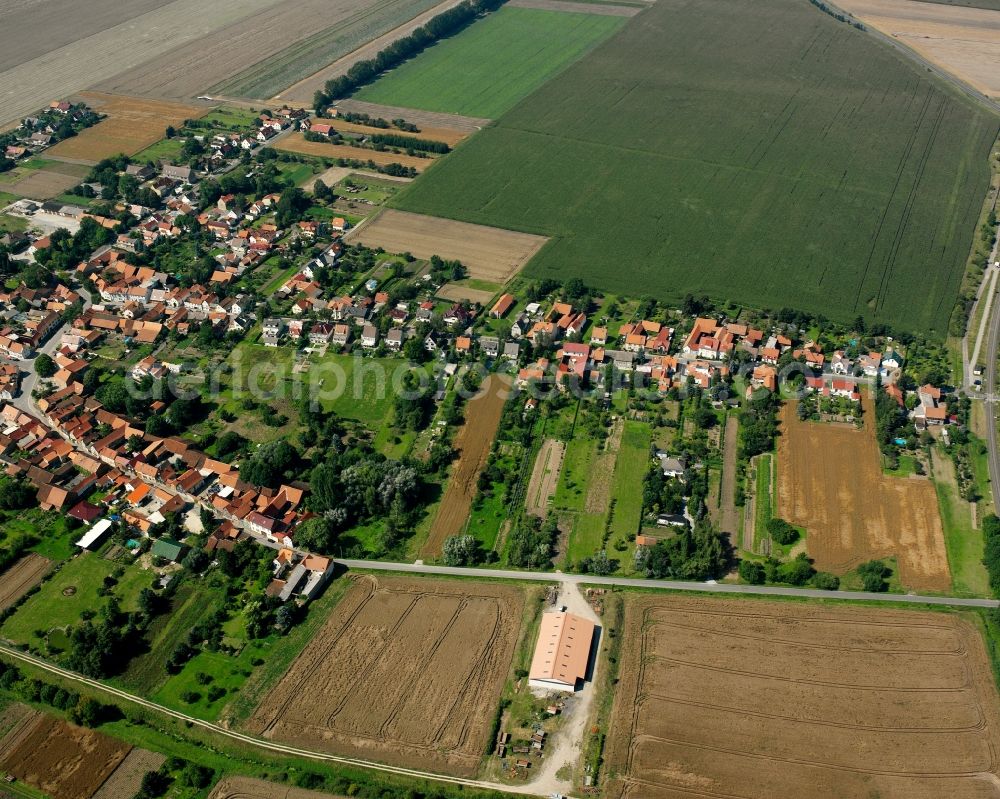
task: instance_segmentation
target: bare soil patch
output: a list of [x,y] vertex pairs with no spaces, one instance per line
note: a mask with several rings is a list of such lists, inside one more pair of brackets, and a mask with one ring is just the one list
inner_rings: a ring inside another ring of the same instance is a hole
[[121,799],[125,797],[134,797],[140,790],[142,779],[147,772],[158,770],[167,758],[162,754],[142,749],[132,749],[111,775],[90,799]]
[[422,260],[437,255],[447,260],[459,260],[468,270],[470,278],[502,284],[512,278],[548,240],[546,237],[390,209],[386,209],[363,226],[350,233],[346,240],[356,241],[371,247],[382,247],[389,252],[396,253],[409,252]]
[[105,120],[73,137],[58,143],[49,152],[52,156],[95,161],[121,153],[132,155],[162,139],[167,126],[180,127],[185,120],[203,116],[209,107],[95,92],[85,92],[80,95],[84,101],[107,116]]
[[538,516],[544,516],[550,501],[556,490],[565,452],[565,444],[555,439],[546,439],[539,450],[533,468],[528,488],[526,504],[526,512]]
[[493,120],[446,113],[379,104],[353,99],[338,100],[337,108],[342,110],[368,114],[374,117],[381,117],[386,119],[403,118],[421,128],[448,128],[466,132],[470,134],[490,124]]
[[409,156],[404,153],[394,153],[390,151],[380,151],[346,145],[339,145],[327,142],[306,141],[302,132],[294,132],[275,141],[273,147],[279,150],[320,157],[352,159],[382,165],[396,163],[422,171],[432,164],[435,159]]
[[437,293],[437,297],[455,302],[459,302],[466,300],[484,306],[493,298],[495,292],[481,289],[476,289],[458,284],[450,283],[442,287]]
[[506,4],[511,7],[529,8],[547,10],[610,16],[631,17],[643,10],[641,7],[621,6],[605,3],[571,2],[571,0],[511,0]]
[[8,773],[43,792],[54,799],[89,799],[125,758],[132,747],[95,731],[75,726],[46,715],[40,715],[12,749],[4,753],[0,766]]
[[344,799],[346,798],[326,793],[322,793],[246,777],[227,777],[219,782],[208,799]]
[[1000,728],[996,688],[982,639],[976,628],[957,615],[768,602],[646,596],[628,599],[623,641],[630,643],[622,658],[606,755],[611,778],[605,795],[619,799],[676,799],[689,795],[759,799],[781,796],[826,799],[845,796],[918,799],[949,796],[973,799],[996,796],[997,770],[991,743]]
[[778,515],[782,518],[807,530],[807,550],[819,569],[840,574],[873,558],[897,556],[902,584],[917,590],[946,591],[952,585],[935,489],[928,478],[895,478],[883,475],[874,433],[874,407],[867,394],[864,399],[865,428],[859,431],[852,426],[799,421],[793,403],[786,403],[781,416],[781,434],[778,440]]
[[293,664],[283,679],[258,707],[248,725],[266,737],[339,754],[378,759],[395,765],[434,769],[462,775],[474,774],[486,749],[501,688],[509,672],[521,622],[524,595],[515,587],[465,582],[366,576],[358,577],[322,629]]
[[470,508],[476,494],[479,475],[486,463],[510,388],[510,378],[493,373],[485,380],[479,394],[467,403],[464,414],[465,420],[455,439],[454,447],[459,456],[453,467],[427,541],[420,553],[426,557],[440,557],[445,539],[462,533],[468,520]]
[[1000,11],[995,10],[916,2],[909,0],[837,0],[836,5],[868,25],[892,37],[987,96],[1000,97]]
[[75,177],[46,170],[33,170],[10,185],[10,191],[18,195],[32,199],[45,200],[52,198],[64,193],[70,188],[78,184],[80,180]]
[[17,560],[0,578],[0,611],[4,610],[12,605],[32,588],[40,583],[43,578],[48,572],[52,565],[51,561],[35,553],[31,553]]

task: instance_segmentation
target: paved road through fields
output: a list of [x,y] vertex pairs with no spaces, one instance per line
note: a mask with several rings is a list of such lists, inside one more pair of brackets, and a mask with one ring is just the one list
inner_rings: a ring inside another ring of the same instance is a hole
[[502,570],[427,565],[419,562],[411,564],[334,558],[336,562],[347,568],[395,572],[411,574],[490,578],[572,584],[665,589],[670,590],[709,593],[744,594],[838,600],[893,602],[961,607],[984,608],[1000,607],[999,600],[927,595],[876,593],[857,591],[827,591],[816,589],[722,583],[661,580],[617,577],[601,577],[595,575]]

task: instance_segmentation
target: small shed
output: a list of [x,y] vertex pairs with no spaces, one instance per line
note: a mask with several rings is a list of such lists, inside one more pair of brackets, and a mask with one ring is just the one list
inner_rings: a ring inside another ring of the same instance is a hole
[[155,557],[160,557],[172,562],[176,562],[180,560],[186,547],[181,543],[169,538],[161,538],[154,543],[151,549],[151,554]]

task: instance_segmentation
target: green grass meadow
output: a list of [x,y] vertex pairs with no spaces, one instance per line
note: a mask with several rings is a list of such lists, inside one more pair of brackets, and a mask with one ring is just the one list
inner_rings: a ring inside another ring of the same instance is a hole
[[356,93],[357,100],[479,117],[496,118],[623,26],[625,19],[620,17],[520,8],[502,8],[453,37],[443,40]]
[[[105,577],[110,576],[116,567],[115,563],[103,559],[96,554],[87,552],[80,555],[67,563],[14,613],[0,628],[0,636],[16,643],[38,642],[34,632],[75,625],[80,621],[82,611],[100,609],[108,600],[98,595]],[[141,589],[151,585],[152,574],[130,566],[114,588],[113,593],[124,611],[137,610],[137,598]],[[71,596],[63,592],[72,590]]]
[[[604,42],[440,162],[389,203],[406,210],[552,236],[525,270],[530,277],[577,278],[611,293],[648,294],[668,303],[693,292],[764,308],[795,307],[847,322],[861,315],[896,327],[944,336],[989,180],[988,158],[1000,120],[869,35],[837,21],[802,0],[776,0],[765,5],[681,0],[653,5]],[[389,88],[405,69],[370,88],[365,98],[389,102]],[[411,103],[421,99],[416,74],[410,82]],[[440,49],[476,35],[474,26]],[[444,92],[465,79],[454,74]]]

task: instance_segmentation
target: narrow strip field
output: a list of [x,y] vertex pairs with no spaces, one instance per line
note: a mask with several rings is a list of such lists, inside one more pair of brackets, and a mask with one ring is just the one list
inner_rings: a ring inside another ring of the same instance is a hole
[[[275,29],[282,34],[277,44],[288,44],[284,48],[266,54],[264,59],[259,49],[251,48],[258,61],[211,87],[210,93],[245,98],[269,98],[333,62],[417,17],[436,5],[440,0],[342,0],[332,3],[327,0],[300,0],[294,3],[284,3]],[[268,43],[268,50],[275,45]]]
[[395,163],[421,171],[434,163],[434,158],[422,158],[394,152],[389,150],[381,151],[346,145],[339,145],[329,142],[306,141],[302,132],[295,132],[281,138],[273,144],[274,149],[301,154],[336,159],[351,159],[366,163],[371,162],[377,165],[386,165]]
[[527,492],[526,505],[526,513],[538,516],[544,516],[557,487],[566,445],[562,442],[555,439],[546,439],[539,450],[535,460]]
[[1000,731],[997,693],[985,647],[977,628],[957,615],[767,602],[636,595],[627,599],[620,671],[606,753],[610,781],[604,796],[620,799],[679,799],[683,797],[770,799],[774,797],[920,799],[997,797],[998,777],[992,742]]
[[509,377],[494,374],[489,376],[484,382],[479,394],[468,402],[464,411],[465,420],[455,439],[454,446],[459,456],[453,467],[439,507],[431,527],[430,534],[421,554],[425,557],[440,557],[445,539],[463,532],[469,516],[469,511],[477,490],[477,481],[489,455],[510,386]]
[[218,783],[208,799],[346,799],[330,794],[308,790],[246,777],[227,777]]

